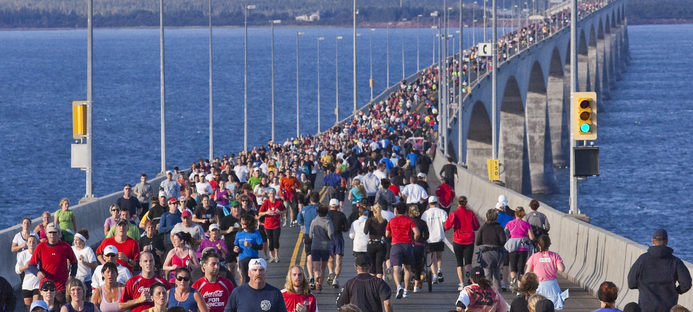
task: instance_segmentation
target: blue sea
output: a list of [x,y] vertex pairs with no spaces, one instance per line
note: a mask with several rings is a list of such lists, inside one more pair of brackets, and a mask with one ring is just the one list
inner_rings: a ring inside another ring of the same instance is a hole
[[[657,226],[669,229],[670,244],[679,256],[693,261],[693,246],[685,243],[692,228],[693,215],[688,212],[691,168],[687,163],[692,138],[686,128],[693,113],[693,92],[686,82],[693,80],[693,62],[687,52],[693,49],[693,26],[689,25],[629,26],[631,65],[609,100],[600,103],[600,120],[601,176],[580,182],[580,205],[582,212],[590,216],[594,224],[644,244]],[[68,197],[74,205],[85,193],[85,172],[70,167],[70,144],[75,143],[72,137],[71,101],[86,100],[86,72],[87,30],[42,30],[38,31],[0,31],[0,164],[2,180],[0,229],[16,224],[25,216],[38,217],[42,211],[55,211],[61,198]],[[142,172],[154,177],[160,168],[159,29],[99,29],[94,32],[93,184],[95,197],[122,190],[123,183],[135,183]],[[275,28],[276,126],[275,135],[278,140],[294,136],[296,132],[296,32],[306,32],[299,40],[300,107],[301,133],[315,133],[317,129],[317,37],[324,37],[320,44],[321,130],[335,123],[336,89],[336,70],[338,66],[340,120],[352,111],[352,30],[348,28]],[[167,168],[186,167],[199,158],[208,158],[209,144],[208,29],[166,29],[166,132]],[[214,28],[214,156],[237,152],[243,148],[243,70],[244,30],[237,28]],[[249,29],[248,143],[250,147],[266,144],[271,135],[271,106],[270,29]],[[389,63],[390,85],[402,79],[402,50],[406,77],[417,71],[417,47],[421,68],[432,63],[434,33],[429,29],[410,29],[390,28],[389,33]],[[387,87],[387,29],[358,29],[358,104],[363,107],[370,98],[370,44],[371,38],[375,96]],[[539,198],[558,209],[567,211],[567,170],[558,170],[557,175],[562,185],[562,193]],[[465,47],[472,44],[471,31],[465,30]],[[478,41],[483,29],[475,29]]]

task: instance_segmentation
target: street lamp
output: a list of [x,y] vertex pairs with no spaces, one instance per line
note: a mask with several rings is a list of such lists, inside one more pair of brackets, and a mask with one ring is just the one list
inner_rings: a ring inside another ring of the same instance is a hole
[[371,28],[370,30],[369,49],[370,77],[369,81],[370,91],[370,96],[371,102],[373,99],[373,92],[374,82],[373,78],[372,53],[372,32],[376,30],[375,28]]
[[[165,123],[165,64],[164,41],[164,5],[163,0],[159,0],[160,10],[160,76],[160,85],[161,129],[161,173],[163,174],[166,170],[166,156]],[[87,186],[87,194],[91,196],[91,168],[87,168],[87,175],[88,179]],[[90,133],[91,114],[89,110],[88,117],[88,133]],[[91,102],[91,92],[89,90],[87,102]],[[91,80],[87,83],[91,89]],[[92,142],[90,138],[86,143]],[[90,0],[90,6],[93,2]],[[90,150],[91,150],[90,145],[88,145]],[[90,8],[90,14],[92,9]],[[89,40],[91,41],[91,35]],[[89,21],[91,21],[90,17]]]
[[272,90],[271,91],[271,115],[272,119],[271,124],[272,142],[275,142],[275,84],[274,61],[274,24],[280,24],[282,20],[270,20],[271,30],[271,79],[272,81],[271,86]]
[[478,4],[477,5],[477,1],[474,1],[474,6],[472,6],[473,10],[472,11],[472,32],[473,42],[473,46],[476,46],[475,35],[476,31],[475,26],[476,19],[475,21],[475,8]]
[[484,0],[483,5],[483,39],[485,43],[487,40],[487,17],[486,6],[487,0]]
[[324,40],[326,38],[322,37],[318,37],[320,38],[317,38],[317,127],[318,131],[316,132],[320,133],[320,41]]
[[435,12],[430,13],[430,16],[434,18],[433,23],[435,24],[431,26],[431,29],[433,29],[434,36],[433,37],[433,57],[432,55],[433,60],[433,64],[437,63],[436,62],[436,57],[435,59],[436,53],[436,33],[435,29],[437,29],[440,27],[436,26],[437,23],[435,19],[440,16],[439,12],[437,11],[433,11]]
[[338,45],[338,41],[344,38],[341,36],[337,36],[335,42],[335,70],[336,68],[335,74],[336,96],[335,116],[336,120],[335,123],[336,125],[339,121],[339,95],[338,68],[338,52],[339,50]]
[[248,151],[248,120],[247,116],[248,90],[248,21],[247,23],[249,11],[257,7],[254,5],[246,5],[244,11],[245,37],[244,60],[244,151]]
[[416,26],[417,34],[417,73],[420,69],[420,65],[419,50],[419,45],[420,47],[419,41],[419,37],[420,21],[420,17],[422,17],[422,13],[417,16],[417,28]]
[[386,89],[390,87],[390,83],[389,66],[390,68],[389,59],[389,29],[391,24],[392,26],[392,22],[388,22],[387,26],[386,45],[386,62],[387,66],[386,75],[387,73],[386,81],[386,85],[387,83]]
[[304,32],[297,32],[296,39],[296,137],[299,137],[300,133],[300,120],[299,99],[299,36],[304,35]]
[[208,0],[209,17],[208,15],[209,23],[209,159],[213,159],[214,150],[213,145],[213,81],[213,63],[212,56],[213,52],[212,47],[212,0]]
[[401,42],[402,44],[402,80],[404,80],[406,78],[405,73],[405,64],[404,45],[404,22],[408,21],[406,20],[408,19],[404,18],[403,17],[402,22],[403,20],[401,28],[402,34]]

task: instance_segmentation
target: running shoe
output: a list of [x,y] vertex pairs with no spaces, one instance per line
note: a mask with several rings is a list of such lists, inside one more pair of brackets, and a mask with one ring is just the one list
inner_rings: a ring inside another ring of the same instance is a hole
[[432,284],[438,284],[438,280],[437,275],[432,275]]
[[316,285],[314,277],[310,277],[309,284],[311,290],[315,290],[316,289]]
[[441,269],[439,269],[437,273],[437,278],[438,282],[444,282],[444,279],[443,274]]
[[403,298],[409,298],[408,290],[406,288],[403,293]]
[[332,283],[335,277],[335,274],[331,272],[330,272],[328,276],[327,283],[328,285],[332,285]]
[[340,287],[339,284],[338,280],[336,277],[332,283],[332,287],[338,289]]
[[401,286],[399,286],[397,290],[396,300],[397,299],[401,299],[403,297],[405,289]]
[[414,286],[413,292],[416,293],[420,292],[420,288],[416,286]]
[[501,291],[504,292],[508,290],[508,283],[501,283]]
[[322,285],[320,284],[316,284],[316,290],[318,294],[320,294],[322,290]]
[[385,274],[388,281],[392,281],[393,279],[393,273],[392,268],[387,268],[386,270],[386,274]]
[[464,290],[464,286],[465,287],[463,283],[459,283],[458,286],[458,291],[460,291]]

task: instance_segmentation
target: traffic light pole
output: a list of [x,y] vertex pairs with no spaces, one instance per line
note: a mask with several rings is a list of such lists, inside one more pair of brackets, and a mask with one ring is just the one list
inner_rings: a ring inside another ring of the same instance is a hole
[[[577,9],[578,7],[577,0],[571,0],[571,24],[570,37],[571,41],[570,62],[570,93],[571,91],[570,106],[574,105],[574,95],[577,90],[577,39]],[[577,183],[577,179],[575,176],[575,159],[574,150],[576,146],[574,125],[575,119],[575,112],[571,107],[570,112],[570,173],[569,177],[570,181],[569,209],[569,214],[579,214],[578,204],[577,195],[578,197]]]

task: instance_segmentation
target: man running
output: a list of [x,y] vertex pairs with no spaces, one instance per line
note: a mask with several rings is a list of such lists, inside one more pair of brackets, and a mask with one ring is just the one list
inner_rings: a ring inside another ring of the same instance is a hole
[[216,252],[213,251],[209,252],[203,252],[203,256],[201,260],[202,269],[205,274],[202,278],[195,282],[191,287],[199,291],[200,294],[206,303],[210,312],[223,312],[226,304],[234,288],[232,281],[223,277],[219,276],[220,264],[220,257]]

